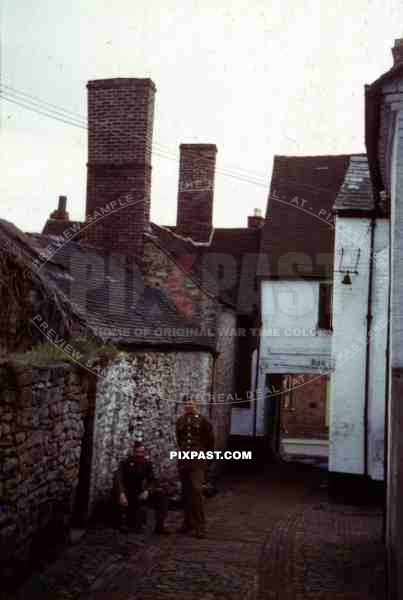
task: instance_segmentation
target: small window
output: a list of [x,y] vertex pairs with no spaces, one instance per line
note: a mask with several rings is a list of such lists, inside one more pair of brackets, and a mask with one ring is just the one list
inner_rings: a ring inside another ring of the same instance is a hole
[[318,328],[326,330],[332,330],[332,292],[333,286],[329,283],[320,283],[319,292],[319,309]]

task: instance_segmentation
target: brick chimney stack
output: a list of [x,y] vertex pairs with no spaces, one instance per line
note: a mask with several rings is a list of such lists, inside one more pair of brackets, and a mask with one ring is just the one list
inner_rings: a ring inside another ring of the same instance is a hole
[[265,220],[259,208],[255,208],[254,210],[254,214],[252,216],[248,216],[248,228],[258,229],[262,227],[264,224]]
[[58,203],[58,208],[51,213],[49,217],[50,219],[55,220],[68,221],[69,219],[69,214],[66,209],[67,205],[67,197],[65,196],[59,196]]
[[98,213],[107,215],[86,229],[86,238],[109,251],[141,259],[143,254],[143,234],[150,215],[151,163],[155,86],[151,79],[127,78],[95,80],[88,82],[88,131],[87,196],[86,210],[87,220]]
[[176,232],[181,235],[189,237],[198,242],[208,242],[212,229],[215,167],[217,148],[215,144],[180,144],[180,159],[177,216]]
[[403,38],[399,38],[401,39],[395,39],[394,47],[392,47],[393,62],[395,66],[396,65],[403,62]]

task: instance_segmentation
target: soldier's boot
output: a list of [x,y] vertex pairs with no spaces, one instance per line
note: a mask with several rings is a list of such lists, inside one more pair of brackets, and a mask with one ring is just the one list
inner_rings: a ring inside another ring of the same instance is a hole
[[192,531],[193,527],[191,523],[186,517],[182,525],[177,529],[177,533],[179,533],[184,534],[189,533]]
[[155,525],[154,533],[158,535],[168,535],[171,533],[165,526],[163,521],[157,521]]
[[119,529],[120,533],[128,533],[128,521],[127,510],[121,506],[120,510]]
[[147,513],[145,508],[141,506],[140,507],[136,507],[134,518],[134,522],[135,532],[138,533],[143,533],[146,525],[147,523]]
[[164,523],[168,513],[168,501],[165,495],[161,493],[154,494],[153,500],[155,512],[155,526],[154,533],[158,535],[168,535],[171,533],[166,528]]

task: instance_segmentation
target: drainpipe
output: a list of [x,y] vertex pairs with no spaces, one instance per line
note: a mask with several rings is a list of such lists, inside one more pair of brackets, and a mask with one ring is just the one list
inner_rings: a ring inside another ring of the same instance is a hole
[[370,345],[371,341],[368,336],[369,332],[371,329],[373,316],[372,313],[373,277],[373,258],[374,240],[376,221],[376,216],[373,214],[370,225],[370,247],[369,251],[370,255],[369,264],[368,302],[367,309],[367,331],[366,358],[365,375],[364,408],[364,476],[367,478],[369,474],[368,461],[368,443],[369,421],[369,387],[370,367],[369,363],[370,359]]
[[252,434],[254,443],[256,440],[257,417],[257,400],[256,395],[257,387],[259,380],[259,366],[260,344],[260,335],[258,335],[258,342],[256,354],[256,362],[255,385],[255,389],[253,407],[253,430]]
[[389,214],[389,246],[388,259],[389,263],[388,268],[389,273],[388,290],[388,299],[387,316],[388,320],[387,327],[386,350],[386,365],[385,388],[385,415],[384,450],[384,480],[385,484],[384,491],[385,495],[384,499],[383,524],[383,539],[386,543],[387,537],[387,529],[388,509],[387,499],[388,487],[389,451],[389,419],[390,409],[389,405],[390,367],[391,324],[391,304],[392,282],[392,223],[391,214]]
[[261,325],[259,323],[259,331],[257,337],[257,343],[256,364],[255,381],[254,392],[254,396],[253,419],[253,435],[254,447],[255,445],[257,429],[257,399],[256,394],[258,385],[259,373],[260,349],[260,329]]

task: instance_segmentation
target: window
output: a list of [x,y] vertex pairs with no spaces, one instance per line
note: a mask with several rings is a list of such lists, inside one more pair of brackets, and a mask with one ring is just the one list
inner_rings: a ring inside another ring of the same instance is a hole
[[328,283],[320,283],[319,292],[319,310],[318,327],[319,329],[332,330],[332,292],[333,288],[332,284]]

